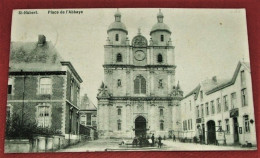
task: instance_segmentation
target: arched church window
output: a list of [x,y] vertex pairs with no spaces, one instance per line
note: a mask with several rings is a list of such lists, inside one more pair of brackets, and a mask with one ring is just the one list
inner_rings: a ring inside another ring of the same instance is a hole
[[119,34],[116,34],[115,37],[115,41],[119,41]]
[[116,59],[117,62],[122,62],[122,55],[119,53],[118,52]]
[[160,109],[160,116],[163,116],[163,109]]
[[119,116],[120,114],[121,116],[121,109],[120,108],[117,110]]
[[118,131],[121,131],[121,120],[119,120],[118,119],[117,124]]
[[158,54],[157,59],[157,60],[160,64],[163,60],[163,58],[161,54]]
[[161,120],[160,123],[160,130],[163,131],[164,129],[164,121]]
[[159,79],[159,83],[157,84],[159,84],[158,88],[163,88],[163,84],[162,79]]
[[140,75],[139,76],[138,75],[134,81],[134,93],[137,94],[145,94],[146,92],[146,81],[144,77]]
[[164,40],[164,35],[161,35],[161,42],[165,41]]
[[121,79],[118,79],[117,82],[117,86],[120,87],[121,87]]

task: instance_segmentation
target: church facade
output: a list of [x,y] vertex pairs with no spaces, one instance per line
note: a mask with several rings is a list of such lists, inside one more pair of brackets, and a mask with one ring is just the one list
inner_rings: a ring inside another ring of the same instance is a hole
[[97,116],[99,138],[132,138],[136,136],[145,136],[153,134],[156,136],[168,137],[172,131],[179,128],[180,101],[184,95],[178,83],[176,86],[175,77],[175,72],[176,68],[174,47],[171,40],[171,30],[163,21],[164,16],[160,11],[157,15],[157,22],[152,28],[150,32],[150,37],[149,41],[141,34],[140,29],[136,36],[130,41],[127,36],[128,32],[126,27],[121,21],[121,14],[118,10],[115,14],[115,21],[109,27],[107,31],[108,36],[106,45],[104,47],[104,81],[101,86],[97,95],[98,103]]

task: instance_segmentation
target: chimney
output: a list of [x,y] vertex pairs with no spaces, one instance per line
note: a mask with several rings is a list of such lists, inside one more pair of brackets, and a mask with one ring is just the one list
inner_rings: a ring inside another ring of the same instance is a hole
[[46,37],[43,35],[38,35],[38,46],[43,46],[46,42]]
[[217,82],[217,77],[215,76],[213,76],[212,79],[214,82]]

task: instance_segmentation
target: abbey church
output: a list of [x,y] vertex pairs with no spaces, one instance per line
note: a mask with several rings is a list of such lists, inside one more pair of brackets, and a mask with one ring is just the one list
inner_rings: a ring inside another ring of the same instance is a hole
[[180,118],[180,101],[183,97],[183,92],[175,80],[175,72],[176,68],[174,47],[171,40],[171,30],[163,21],[164,16],[160,11],[157,15],[157,23],[151,28],[150,37],[146,38],[139,30],[138,33],[132,40],[128,39],[128,32],[127,28],[121,21],[121,14],[118,10],[115,14],[115,21],[107,28],[107,42],[104,48],[104,81],[101,86],[97,95],[98,103],[98,130],[100,138],[132,138],[136,136],[145,136],[153,134],[156,136],[168,136],[171,131],[181,128],[178,118]]

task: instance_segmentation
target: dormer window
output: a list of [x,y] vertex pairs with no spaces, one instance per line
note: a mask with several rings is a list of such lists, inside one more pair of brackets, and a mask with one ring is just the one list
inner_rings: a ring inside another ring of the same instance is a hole
[[119,53],[118,52],[116,59],[117,62],[122,62],[122,55]]
[[116,34],[115,37],[115,41],[119,41],[119,34]]
[[161,42],[165,41],[164,40],[164,35],[161,35]]
[[160,54],[158,54],[157,58],[157,62],[160,63],[162,63],[163,59],[162,55]]

